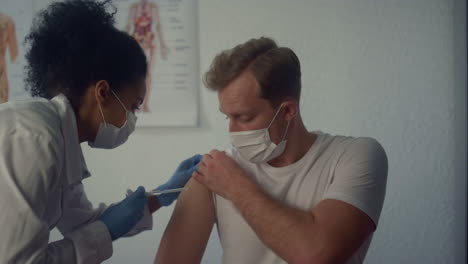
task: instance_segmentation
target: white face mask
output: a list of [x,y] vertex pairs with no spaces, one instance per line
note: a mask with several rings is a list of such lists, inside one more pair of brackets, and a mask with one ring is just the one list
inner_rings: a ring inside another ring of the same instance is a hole
[[271,141],[269,133],[269,129],[279,112],[282,106],[281,105],[270,123],[267,128],[257,130],[245,131],[234,132],[230,132],[231,143],[237,150],[243,158],[251,162],[256,163],[260,163],[267,162],[279,156],[284,152],[287,142],[285,138],[287,134],[290,122],[288,121],[287,125],[286,130],[281,141],[278,145]]
[[136,122],[137,118],[134,113],[127,110],[125,106],[112,89],[111,91],[117,99],[125,110],[126,112],[126,121],[122,127],[117,127],[111,124],[106,123],[104,115],[102,109],[100,105],[99,106],[103,121],[100,125],[94,142],[88,142],[89,146],[94,148],[111,149],[115,148],[121,145],[126,142],[129,136],[135,129]]

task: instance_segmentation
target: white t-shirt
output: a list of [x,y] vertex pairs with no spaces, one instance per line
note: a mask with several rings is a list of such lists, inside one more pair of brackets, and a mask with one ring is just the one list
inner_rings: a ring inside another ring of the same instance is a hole
[[[371,138],[356,138],[340,136],[334,136],[320,132],[313,132],[319,136],[306,154],[298,161],[288,166],[276,168],[266,163],[256,164],[244,160],[234,149],[231,153],[232,157],[262,188],[268,194],[287,205],[305,211],[309,211],[321,201],[327,199],[336,199],[352,205],[366,213],[374,222],[377,226],[385,195],[388,165],[385,151],[377,141]],[[223,250],[223,263],[228,264],[248,263],[259,264],[286,263],[262,242],[231,202],[215,194],[215,206],[217,227]],[[352,257],[348,260],[347,264],[355,264],[362,263],[367,252],[372,236],[372,234]]]

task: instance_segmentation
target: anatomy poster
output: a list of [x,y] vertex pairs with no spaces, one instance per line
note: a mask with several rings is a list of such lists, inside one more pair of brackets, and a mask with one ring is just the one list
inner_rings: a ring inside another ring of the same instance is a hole
[[198,12],[197,1],[191,0],[119,0],[114,2],[118,11],[116,15],[118,27],[126,32],[136,39],[146,54],[149,72],[146,78],[147,91],[145,99],[138,115],[138,126],[197,126],[198,114],[198,87],[199,83],[198,40],[198,26],[197,16]]
[[25,63],[23,41],[30,28],[32,21],[33,5],[30,0],[17,0],[13,1],[2,1],[0,11],[0,104],[12,100],[20,100],[29,97],[24,87],[24,69]]
[[[140,45],[146,54],[149,72],[146,77],[147,95],[139,112],[137,125],[146,127],[165,126],[196,126],[198,122],[198,91],[200,82],[198,44],[198,8],[196,0],[114,0],[113,4],[117,9],[116,17],[117,27],[131,35]],[[24,88],[24,81],[25,54],[24,39],[31,27],[33,16],[53,1],[47,0],[0,0],[1,5],[0,12],[0,103],[10,100],[21,100],[29,97]]]

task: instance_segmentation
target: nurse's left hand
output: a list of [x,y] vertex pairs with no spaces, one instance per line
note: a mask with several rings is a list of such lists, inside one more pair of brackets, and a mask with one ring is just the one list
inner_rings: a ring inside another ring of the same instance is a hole
[[[189,180],[196,169],[198,165],[202,158],[202,155],[197,154],[181,162],[172,176],[166,183],[156,188],[156,190],[160,191],[177,188],[183,188]],[[180,193],[178,191],[177,193],[163,194],[157,196],[158,201],[161,206],[168,206],[177,199]]]

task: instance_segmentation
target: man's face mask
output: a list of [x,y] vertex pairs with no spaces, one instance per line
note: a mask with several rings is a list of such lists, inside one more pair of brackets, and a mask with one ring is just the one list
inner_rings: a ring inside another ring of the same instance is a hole
[[281,109],[283,105],[281,105],[275,114],[267,128],[255,130],[234,132],[230,132],[231,143],[237,150],[243,158],[251,162],[256,163],[260,163],[267,162],[279,156],[284,152],[287,142],[285,139],[289,128],[290,120],[287,124],[286,130],[281,141],[278,145],[271,141],[269,131],[269,129],[276,118]]

